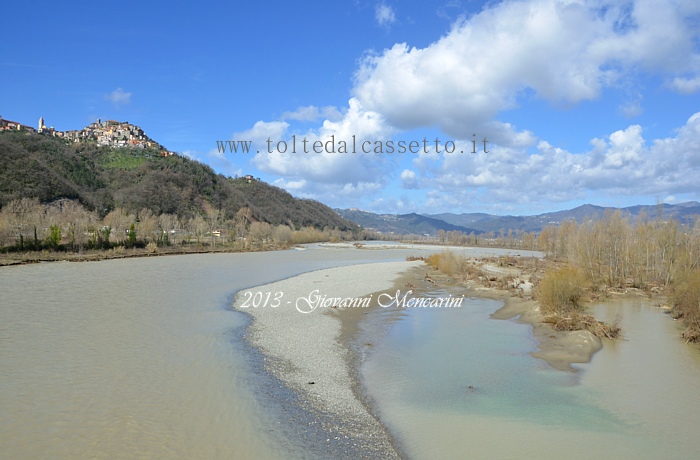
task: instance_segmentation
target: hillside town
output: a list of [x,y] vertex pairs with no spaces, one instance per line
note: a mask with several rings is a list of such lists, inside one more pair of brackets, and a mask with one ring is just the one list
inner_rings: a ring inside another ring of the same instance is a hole
[[47,127],[43,117],[40,117],[36,128],[14,121],[8,120],[0,116],[0,131],[6,131],[15,130],[58,137],[74,143],[87,142],[94,142],[98,145],[120,148],[128,147],[157,149],[162,156],[170,156],[174,154],[163,146],[149,138],[139,126],[131,124],[127,121],[123,122],[112,120],[103,121],[99,119],[80,130],[58,131],[52,126]]

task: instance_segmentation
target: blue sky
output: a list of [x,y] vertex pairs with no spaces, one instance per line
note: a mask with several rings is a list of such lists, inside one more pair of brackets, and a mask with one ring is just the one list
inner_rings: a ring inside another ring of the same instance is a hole
[[[531,214],[569,208],[585,203],[619,206],[700,200],[700,2],[693,0],[658,1],[550,0],[490,1],[453,0],[432,2],[411,1],[211,2],[20,2],[2,13],[0,25],[5,40],[0,52],[0,116],[34,126],[41,115],[58,130],[78,129],[98,118],[130,121],[168,148],[208,164],[225,175],[254,174],[301,197],[313,198],[334,207],[355,207],[376,212],[488,212],[498,214]],[[267,152],[266,139],[289,142],[293,136],[310,142],[356,138],[374,142],[428,140],[455,141],[455,154],[428,152],[395,154]],[[216,140],[254,140],[254,152],[247,154],[217,152]],[[473,138],[488,139],[488,153],[471,154]]]

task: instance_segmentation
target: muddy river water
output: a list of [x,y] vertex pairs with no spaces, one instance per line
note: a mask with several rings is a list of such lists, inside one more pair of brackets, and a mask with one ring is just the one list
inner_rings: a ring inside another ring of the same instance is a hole
[[[313,245],[304,250],[239,254],[215,254],[128,259],[86,263],[56,263],[0,268],[0,457],[13,459],[34,458],[306,458],[304,443],[283,427],[283,417],[266,404],[253,371],[255,358],[240,338],[249,318],[229,308],[236,291],[311,271],[340,265],[405,260],[406,256],[435,251],[410,249],[364,250]],[[608,345],[577,373],[557,371],[527,354],[537,346],[525,324],[489,319],[499,302],[471,298],[462,308],[449,311],[413,311],[395,323],[361,369],[362,379],[379,415],[411,458],[591,458],[687,458],[700,450],[700,438],[692,431],[700,406],[700,353],[680,341],[675,323],[650,305],[632,302],[597,307],[601,316],[622,312],[626,341]]]

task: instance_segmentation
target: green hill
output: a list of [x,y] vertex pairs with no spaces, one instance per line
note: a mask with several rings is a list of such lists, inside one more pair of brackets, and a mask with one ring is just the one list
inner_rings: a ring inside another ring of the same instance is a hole
[[252,219],[274,225],[285,224],[298,228],[310,226],[320,229],[327,227],[342,230],[358,230],[357,225],[339,216],[330,208],[316,201],[295,198],[284,190],[256,180],[236,179],[217,174],[207,165],[178,155],[161,156],[160,151],[147,149],[100,147],[93,143],[69,143],[61,139],[34,133],[6,131],[0,133],[0,208],[16,198],[37,198],[45,204],[61,199],[74,199],[101,216],[118,207],[134,214],[145,208],[157,215],[165,213],[186,217],[204,214],[207,208],[219,209],[225,216],[232,218],[241,208],[248,207],[252,212]]

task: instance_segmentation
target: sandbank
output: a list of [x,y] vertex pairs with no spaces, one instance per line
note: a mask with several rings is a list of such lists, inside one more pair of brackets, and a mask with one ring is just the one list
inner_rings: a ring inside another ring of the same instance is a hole
[[[355,456],[370,458],[401,458],[398,450],[387,430],[377,419],[356,392],[357,381],[351,352],[345,341],[354,334],[353,327],[372,305],[362,299],[376,300],[375,293],[390,289],[402,272],[422,264],[419,260],[346,266],[311,272],[237,293],[233,307],[251,315],[254,320],[247,330],[245,339],[265,356],[265,369],[295,392],[306,409],[334,421],[321,427],[328,433],[327,443],[338,444],[337,448],[329,446],[329,452],[348,451],[348,458]],[[259,291],[269,301],[252,308],[252,300]]]

